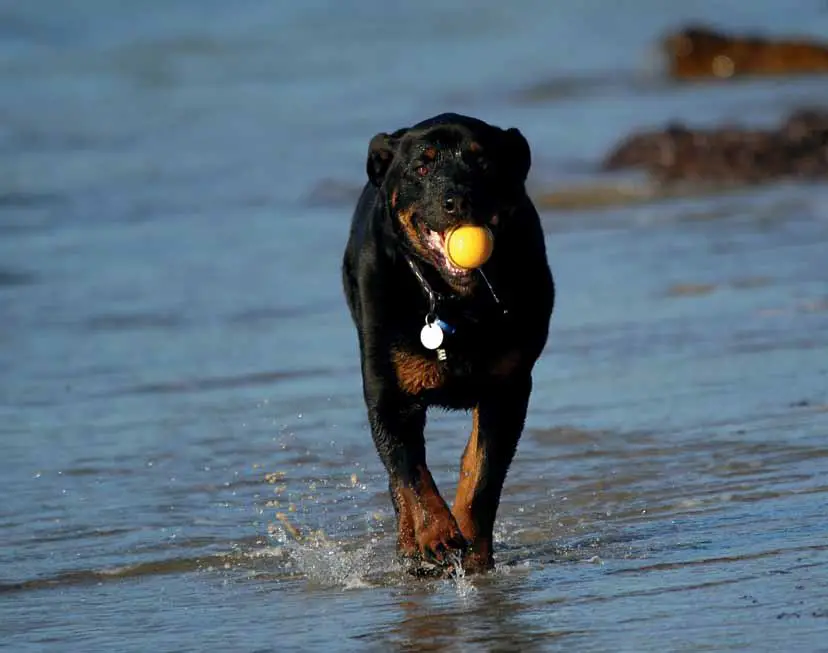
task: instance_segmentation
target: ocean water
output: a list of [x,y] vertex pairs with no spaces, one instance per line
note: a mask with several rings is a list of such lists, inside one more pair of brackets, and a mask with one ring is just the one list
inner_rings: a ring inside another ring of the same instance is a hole
[[[559,294],[549,344],[537,368],[528,424],[508,479],[497,525],[497,570],[487,575],[424,581],[407,576],[393,561],[394,517],[363,412],[356,338],[340,290],[339,263],[370,137],[449,109],[521,129],[533,147],[532,193],[596,178],[600,157],[629,131],[679,119],[701,127],[728,121],[767,126],[800,105],[826,105],[828,84],[817,78],[676,86],[664,81],[652,47],[664,31],[694,20],[736,30],[817,36],[828,34],[828,9],[822,1],[632,1],[625,9],[602,2],[303,2],[151,0],[128,5],[100,0],[0,1],[0,647],[12,651],[512,651],[828,651],[828,189],[818,185],[781,184],[722,195],[606,209],[545,211],[542,215]],[[442,491],[450,497],[470,422],[465,415],[436,414],[428,426],[429,461]]]

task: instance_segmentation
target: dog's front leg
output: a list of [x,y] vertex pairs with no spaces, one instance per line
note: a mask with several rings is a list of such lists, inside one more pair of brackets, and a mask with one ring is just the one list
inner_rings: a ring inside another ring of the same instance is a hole
[[389,475],[389,486],[397,515],[398,535],[398,551],[405,556],[421,556],[426,560],[442,562],[451,550],[462,551],[466,545],[463,535],[446,503],[440,495],[426,463],[424,433],[426,409],[397,392],[381,391],[374,396],[368,392],[366,398],[372,435],[379,455]]
[[464,568],[469,571],[482,571],[493,567],[493,555],[492,550],[493,528],[504,482],[524,426],[532,383],[530,375],[502,382],[486,391],[473,411],[473,421],[472,432],[462,457],[461,470],[453,511],[461,530],[470,544],[464,558]]

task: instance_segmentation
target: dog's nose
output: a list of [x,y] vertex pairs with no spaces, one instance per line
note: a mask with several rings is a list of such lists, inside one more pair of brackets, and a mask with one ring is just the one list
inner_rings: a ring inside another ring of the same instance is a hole
[[463,208],[463,199],[459,194],[452,192],[448,192],[444,199],[444,208],[447,214],[453,214],[461,212]]

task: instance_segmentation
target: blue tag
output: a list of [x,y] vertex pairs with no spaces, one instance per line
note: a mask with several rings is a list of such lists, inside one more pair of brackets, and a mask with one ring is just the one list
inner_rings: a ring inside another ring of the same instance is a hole
[[456,330],[448,324],[442,320],[438,318],[435,322],[441,329],[445,334],[452,335]]

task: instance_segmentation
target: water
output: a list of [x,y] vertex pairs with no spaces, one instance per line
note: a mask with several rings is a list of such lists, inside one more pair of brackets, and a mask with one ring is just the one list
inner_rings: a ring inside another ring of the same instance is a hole
[[[660,31],[690,19],[707,19],[725,27],[818,35],[828,34],[828,12],[821,2],[635,1],[625,12],[601,2],[303,2],[7,2],[0,3],[0,513],[0,647],[16,651],[602,650],[611,651],[828,650],[828,444],[828,189],[788,185],[611,210],[547,212],[543,217],[560,294],[549,345],[538,367],[528,427],[509,476],[497,530],[497,571],[487,576],[424,581],[408,577],[393,561],[393,519],[383,474],[364,421],[355,336],[339,289],[339,262],[369,137],[450,108],[522,130],[534,147],[533,193],[591,178],[599,157],[631,129],[682,119],[701,126],[731,120],[770,125],[796,105],[826,103],[828,88],[822,78],[676,87],[659,80],[649,52]],[[444,493],[451,496],[469,420],[439,413],[429,424],[430,463]]]

